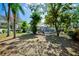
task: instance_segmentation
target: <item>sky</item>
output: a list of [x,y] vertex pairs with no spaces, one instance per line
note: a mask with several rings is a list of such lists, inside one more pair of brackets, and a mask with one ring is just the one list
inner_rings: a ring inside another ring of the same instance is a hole
[[[23,3],[21,5],[24,11],[25,11],[25,15],[23,15],[20,11],[18,15],[20,19],[21,18],[23,21],[27,21],[29,23],[32,19],[30,17],[31,13],[32,13],[28,5],[29,4]],[[5,12],[4,12],[1,2],[0,5],[0,15],[1,15],[5,16]],[[6,2],[5,4],[7,8],[8,11],[8,9],[7,5],[8,5]],[[43,19],[42,21],[43,23],[45,19]],[[78,4],[73,4],[75,6]],[[43,17],[46,15],[41,15]]]
[[[27,4],[26,3],[22,3],[24,4],[21,4],[23,8],[24,12],[25,10],[25,15],[24,15],[20,12],[18,13],[20,14],[18,14],[21,19],[28,22],[28,24],[31,20],[30,15],[31,15],[31,11]],[[6,16],[5,15],[5,13],[1,3],[0,4],[0,15]],[[5,4],[6,6],[7,8],[7,3]]]

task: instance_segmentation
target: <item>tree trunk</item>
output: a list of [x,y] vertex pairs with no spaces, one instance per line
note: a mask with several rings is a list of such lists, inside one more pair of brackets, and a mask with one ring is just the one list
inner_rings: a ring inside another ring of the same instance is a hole
[[13,26],[14,24],[13,29],[14,37],[12,38],[16,38],[16,14],[12,15],[14,16],[14,23]]
[[7,19],[7,12],[6,7],[4,3],[2,3],[5,13]]
[[55,27],[58,38],[59,36],[59,32],[57,24],[55,22]]
[[7,23],[7,37],[10,36],[10,4],[8,4],[8,12]]
[[59,31],[57,31],[57,35],[59,38]]
[[10,36],[10,23],[8,19],[7,28],[7,37]]
[[35,33],[36,35],[37,29],[36,24],[35,26],[34,24],[32,30],[34,35]]

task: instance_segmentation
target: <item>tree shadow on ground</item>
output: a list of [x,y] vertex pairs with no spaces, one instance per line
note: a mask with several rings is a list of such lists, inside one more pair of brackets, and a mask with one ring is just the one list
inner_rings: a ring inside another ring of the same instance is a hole
[[[53,44],[59,44],[61,46],[59,46],[61,49],[62,51],[58,54],[61,56],[68,56],[79,55],[79,42],[77,41],[72,40],[74,39],[69,39],[65,37],[58,37],[55,35],[49,35],[51,36],[46,36],[46,38],[47,42],[51,42]],[[70,49],[67,49],[68,48]]]
[[24,35],[17,37],[23,40],[26,39],[32,39],[37,38],[36,35],[30,34],[24,34]]

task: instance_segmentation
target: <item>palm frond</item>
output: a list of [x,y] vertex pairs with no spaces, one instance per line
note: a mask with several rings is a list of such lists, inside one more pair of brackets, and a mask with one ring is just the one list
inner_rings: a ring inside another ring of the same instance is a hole
[[19,9],[22,13],[24,16],[25,12],[21,5],[19,3]]

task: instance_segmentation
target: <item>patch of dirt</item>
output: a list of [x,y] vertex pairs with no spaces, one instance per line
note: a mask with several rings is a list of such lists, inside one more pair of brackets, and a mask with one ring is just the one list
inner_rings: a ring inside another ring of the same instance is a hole
[[23,56],[21,55],[26,56],[74,56],[72,55],[77,56],[79,55],[79,42],[76,42],[71,39],[66,38],[68,37],[62,36],[58,37],[54,35],[47,36],[41,35],[32,35],[28,34],[30,35],[25,35],[18,37],[20,39],[14,39],[6,41],[0,43],[0,55],[5,56]]

